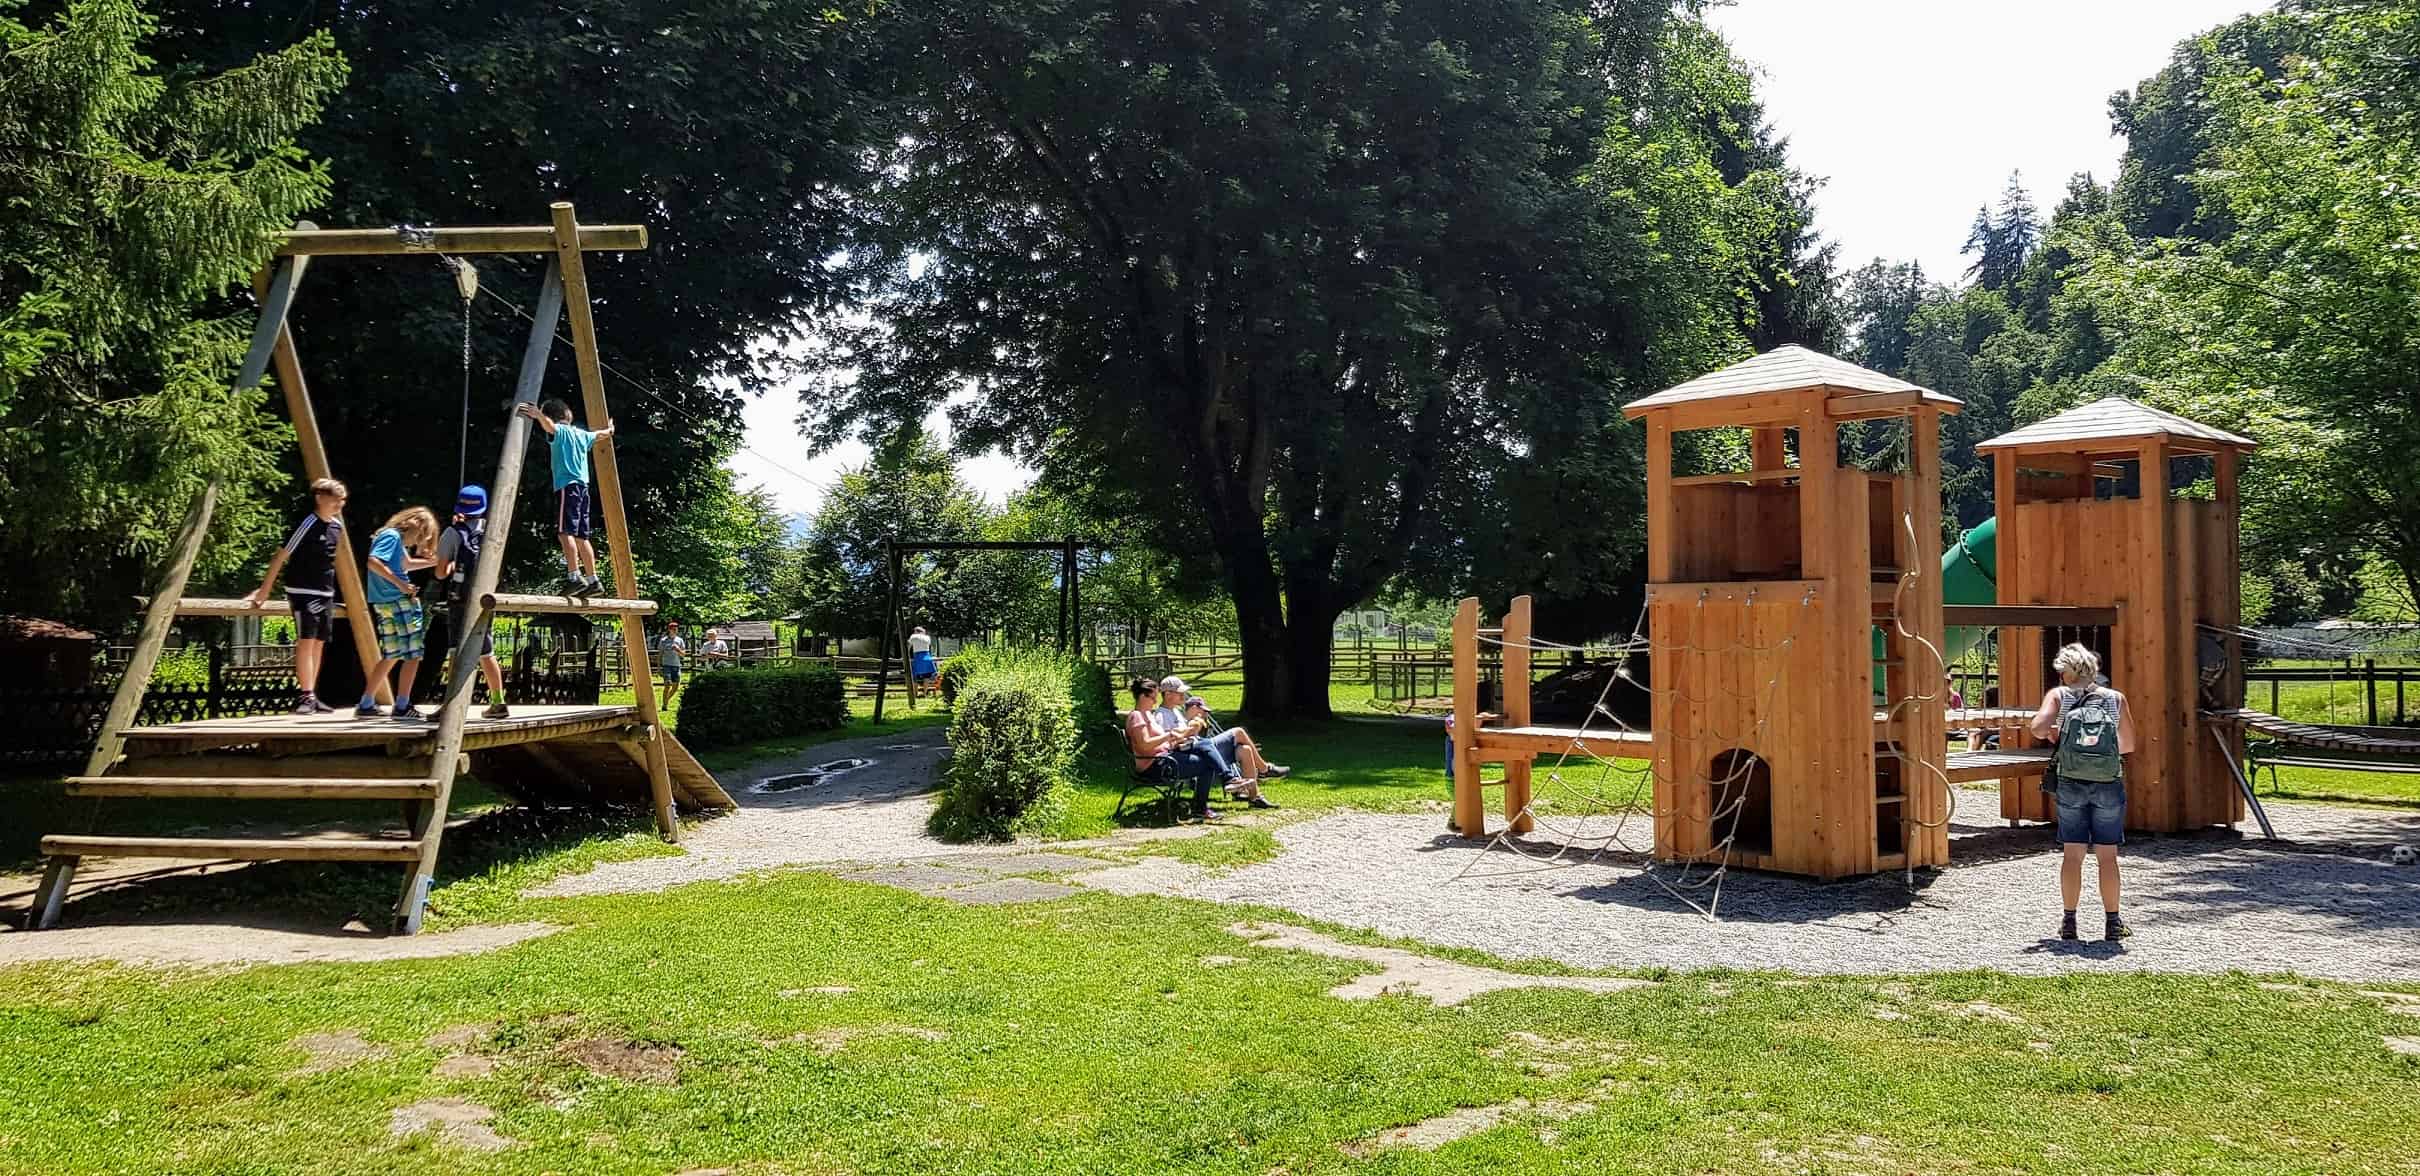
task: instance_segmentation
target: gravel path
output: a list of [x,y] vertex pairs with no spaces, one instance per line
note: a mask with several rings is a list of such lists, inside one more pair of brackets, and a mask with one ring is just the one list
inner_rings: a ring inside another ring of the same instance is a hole
[[[1716,924],[1672,899],[1633,859],[1588,861],[1576,853],[1555,869],[1446,836],[1436,815],[1338,814],[1281,829],[1279,858],[1220,875],[1161,858],[1076,879],[1109,890],[1266,904],[1332,922],[1515,958],[1543,957],[1582,967],[1775,968],[1808,973],[1874,973],[1989,968],[2015,973],[2287,971],[2346,980],[2420,981],[2420,867],[2388,865],[2390,846],[2420,843],[2420,815],[2279,802],[2269,807],[2286,844],[2221,834],[2137,839],[2125,852],[2128,917],[2138,935],[2121,945],[2057,942],[2056,863],[2040,827],[1957,825],[1952,867],[1907,886],[1899,874],[1825,885],[1741,871],[1725,879]],[[1968,813],[1997,813],[1995,793],[1966,791],[1960,803]],[[2097,936],[2096,904],[2088,872],[2086,935]],[[1526,848],[1543,856],[1555,848],[1541,841]]]

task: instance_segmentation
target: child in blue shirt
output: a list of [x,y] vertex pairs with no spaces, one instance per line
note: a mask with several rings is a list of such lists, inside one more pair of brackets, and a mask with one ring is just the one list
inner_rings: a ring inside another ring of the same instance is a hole
[[585,597],[603,592],[602,580],[597,574],[591,536],[590,453],[597,440],[614,434],[612,424],[591,432],[572,424],[572,412],[566,401],[551,397],[540,406],[518,405],[517,412],[534,420],[550,439],[552,483],[558,498],[558,536],[568,570],[561,589],[565,594]]
[[392,717],[399,722],[427,721],[411,704],[411,691],[424,650],[425,613],[409,573],[434,565],[428,553],[438,534],[435,516],[426,507],[413,507],[392,515],[373,538],[366,567],[365,592],[377,637],[380,659],[365,677],[365,691],[355,710],[356,717],[375,717],[380,713],[373,693],[392,668],[400,666]]

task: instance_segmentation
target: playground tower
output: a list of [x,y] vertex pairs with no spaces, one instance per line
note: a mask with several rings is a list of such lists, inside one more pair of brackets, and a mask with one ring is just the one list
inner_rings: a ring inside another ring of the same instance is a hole
[[[1624,411],[1647,426],[1648,627],[1654,676],[1653,742],[1656,855],[1665,860],[1707,860],[1827,879],[1948,861],[1947,806],[1939,441],[1941,417],[1962,407],[1956,399],[1803,348],[1787,345],[1629,404]],[[1750,469],[1675,476],[1675,439],[1683,433],[1735,427],[1750,431]],[[1841,464],[1840,429],[1856,420],[1906,423],[1904,471],[1873,473]]]
[[[2098,644],[2106,673],[2134,709],[2140,743],[2127,768],[2127,828],[2160,832],[2234,823],[2244,815],[2243,799],[2226,757],[2242,760],[2242,732],[2200,721],[2203,693],[2232,707],[2241,699],[2240,596],[2237,477],[2240,460],[2255,442],[2121,397],[2097,400],[1977,445],[1995,463],[1998,599],[2004,605],[2116,606],[2116,626],[2076,633],[2012,625],[2002,631],[2001,700],[2011,708],[2036,705],[2054,679],[2048,661],[2061,639]],[[2011,820],[2051,820],[2050,804],[2031,779],[2002,782],[2002,815]],[[2217,682],[2201,682],[2199,625],[2208,625],[2224,652]],[[2013,730],[2002,737],[2030,743],[2030,735]]]

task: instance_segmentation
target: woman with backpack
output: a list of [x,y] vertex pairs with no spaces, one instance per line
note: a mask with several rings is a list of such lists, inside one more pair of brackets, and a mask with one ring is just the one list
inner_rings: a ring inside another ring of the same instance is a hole
[[2105,940],[2120,940],[2132,934],[2119,913],[2120,885],[2116,850],[2123,841],[2125,806],[2123,756],[2136,750],[2136,729],[2124,696],[2101,680],[2098,654],[2079,643],[2060,648],[2053,662],[2062,684],[2047,691],[2029,728],[2037,738],[2057,738],[2054,761],[2057,834],[2064,850],[2060,876],[2064,913],[2058,937],[2065,940],[2079,939],[2076,918],[2082,886],[2082,862],[2088,847],[2096,858],[2099,890],[2105,914]]

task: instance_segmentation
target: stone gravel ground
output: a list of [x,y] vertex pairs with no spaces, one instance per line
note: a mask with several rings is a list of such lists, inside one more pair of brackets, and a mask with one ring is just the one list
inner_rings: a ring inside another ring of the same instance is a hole
[[[2351,981],[2420,981],[2420,867],[2389,864],[2392,846],[2420,844],[2420,814],[2272,802],[2280,843],[2229,833],[2137,838],[2124,849],[2125,911],[2137,935],[2121,944],[2101,943],[2089,868],[2082,943],[2057,941],[2056,857],[2041,826],[2012,829],[1976,816],[1955,826],[1951,869],[1917,873],[1912,888],[1900,873],[1826,885],[1739,870],[1723,878],[1718,921],[1709,921],[1668,893],[1635,856],[1568,852],[1549,864],[1557,845],[1541,838],[1522,846],[1538,860],[1451,837],[1434,815],[1340,814],[1279,829],[1279,857],[1219,875],[1164,858],[1077,879],[1107,889],[1269,905],[1331,922],[1514,958],[1541,957],[1588,968],[1730,968],[1866,974],[1988,968],[2014,973],[2287,971]],[[1969,814],[1997,814],[1996,794],[1965,790],[1960,809]],[[1648,835],[1635,817],[1625,841],[1643,845]],[[1703,887],[1688,891],[1701,904],[1713,896]],[[1656,872],[1669,882],[1684,881],[1668,867]],[[1592,836],[1612,828],[1599,818]]]

